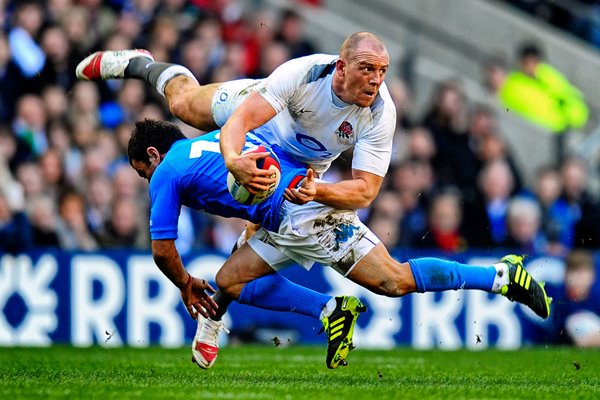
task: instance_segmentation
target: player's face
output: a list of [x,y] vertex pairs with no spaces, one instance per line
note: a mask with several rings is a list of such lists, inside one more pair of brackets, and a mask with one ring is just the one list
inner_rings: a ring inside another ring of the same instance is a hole
[[137,172],[140,177],[150,181],[151,178],[158,164],[151,161],[150,164],[148,164],[142,161],[133,160],[131,164],[132,164],[133,169]]
[[371,47],[360,48],[347,60],[345,60],[344,79],[344,91],[341,95],[341,99],[346,102],[361,107],[369,107],[373,103],[384,80],[389,64],[389,57],[386,50],[381,50],[377,51]]

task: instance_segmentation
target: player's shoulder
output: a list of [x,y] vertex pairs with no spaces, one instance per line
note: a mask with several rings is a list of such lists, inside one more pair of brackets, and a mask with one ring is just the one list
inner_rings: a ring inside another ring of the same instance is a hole
[[283,64],[291,63],[294,64],[298,64],[310,66],[317,64],[330,64],[336,61],[340,57],[337,55],[327,54],[322,53],[318,53],[292,59]]
[[332,72],[332,68],[335,66],[335,62],[339,57],[338,55],[324,54],[319,53],[292,59],[284,63],[278,68],[279,72],[287,76],[296,76],[305,83],[313,82],[328,75],[328,72]]

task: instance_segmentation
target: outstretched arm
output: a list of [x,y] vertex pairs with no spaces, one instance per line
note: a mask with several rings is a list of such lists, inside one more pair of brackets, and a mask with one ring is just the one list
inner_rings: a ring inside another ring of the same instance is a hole
[[158,267],[176,287],[180,289],[183,302],[190,315],[193,319],[197,319],[196,312],[206,318],[211,315],[215,315],[218,307],[209,294],[215,293],[215,289],[205,280],[192,277],[186,270],[182,263],[180,256],[175,245],[174,240],[152,240],[152,252],[154,260]]

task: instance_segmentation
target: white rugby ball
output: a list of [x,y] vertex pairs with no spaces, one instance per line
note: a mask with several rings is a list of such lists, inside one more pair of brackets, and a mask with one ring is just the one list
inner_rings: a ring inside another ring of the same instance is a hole
[[228,189],[233,198],[240,203],[247,205],[254,205],[263,201],[272,195],[280,182],[281,174],[281,169],[280,164],[276,155],[272,150],[264,146],[258,146],[244,152],[244,154],[269,152],[270,155],[257,161],[257,167],[260,169],[269,170],[273,172],[272,176],[277,180],[266,190],[255,194],[251,193],[235,179],[230,171],[227,176],[227,183]]

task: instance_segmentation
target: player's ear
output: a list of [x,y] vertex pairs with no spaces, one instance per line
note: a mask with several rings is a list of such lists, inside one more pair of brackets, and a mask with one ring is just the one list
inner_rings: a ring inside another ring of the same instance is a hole
[[341,59],[338,59],[336,62],[336,73],[341,76],[343,77],[345,75],[345,71],[346,65],[347,65],[345,61]]
[[149,157],[149,161],[152,162],[152,161],[157,162],[160,160],[160,154],[158,150],[154,147],[153,148],[152,146],[147,148],[147,153]]

